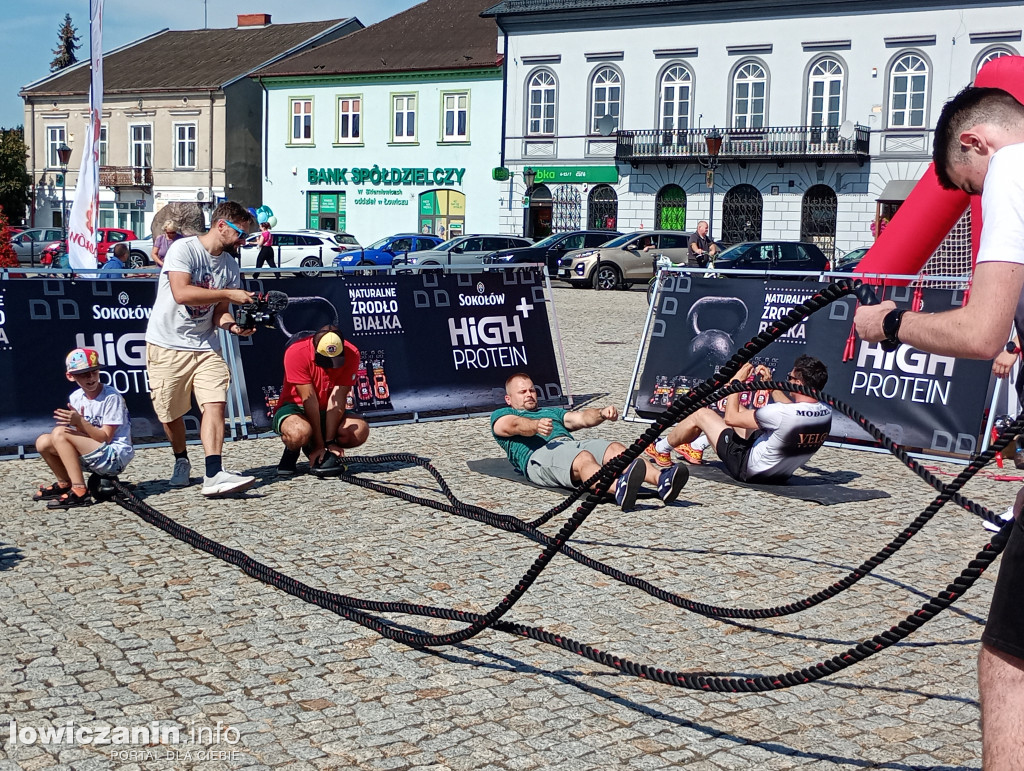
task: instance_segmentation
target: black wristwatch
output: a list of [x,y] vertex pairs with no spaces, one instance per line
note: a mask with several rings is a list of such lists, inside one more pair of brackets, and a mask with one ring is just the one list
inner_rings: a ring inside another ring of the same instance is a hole
[[1012,341],[1008,341],[1005,347],[1005,352],[1012,354],[1020,354],[1021,350],[1020,346],[1016,343]]
[[906,313],[906,309],[895,309],[887,314],[883,319],[882,324],[882,330],[885,338],[881,343],[882,350],[891,351],[896,350],[901,343],[898,334],[903,315]]

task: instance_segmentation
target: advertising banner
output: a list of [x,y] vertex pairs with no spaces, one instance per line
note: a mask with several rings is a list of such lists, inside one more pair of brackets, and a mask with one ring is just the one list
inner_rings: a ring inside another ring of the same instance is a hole
[[247,289],[284,291],[291,298],[275,329],[260,329],[252,337],[239,340],[247,401],[254,424],[263,430],[270,425],[283,380],[283,353],[289,338],[334,323],[359,350],[362,357],[348,407],[372,420],[405,417],[415,413],[484,410],[503,405],[504,381],[509,375],[522,370],[532,375],[546,401],[560,404],[562,396],[548,320],[543,278],[538,271],[499,271],[476,274],[438,274],[296,278],[246,282]]
[[[77,386],[65,378],[64,358],[76,346],[96,349],[103,367],[100,378],[124,396],[132,419],[132,435],[138,439],[154,437],[163,440],[165,434],[153,411],[146,369],[145,330],[156,292],[156,282],[134,279],[115,281],[86,280],[82,281],[25,279],[0,282],[0,418],[0,447],[31,446],[39,435],[54,427],[53,410],[67,406],[68,396]],[[186,416],[186,427],[190,434],[199,432],[198,409]]]
[[[845,355],[857,299],[847,296],[815,314],[765,349],[753,362],[768,365],[775,380],[785,381],[793,361],[801,354],[813,355],[827,365],[829,375],[826,392],[856,409],[900,445],[925,451],[968,455],[977,452],[991,373],[991,361],[973,361],[923,353],[905,345],[890,353],[857,337],[852,355]],[[645,364],[633,402],[638,415],[652,419],[678,396],[712,375],[743,344],[823,286],[817,283],[772,281],[742,278],[695,278],[677,272],[668,279],[658,301]],[[960,306],[964,298],[961,290],[923,289],[923,311],[936,312]],[[872,441],[869,436],[850,420],[837,413],[833,416],[832,440]],[[885,293],[901,307],[910,308],[914,289],[897,287]],[[744,401],[757,400],[766,396],[745,394]]]

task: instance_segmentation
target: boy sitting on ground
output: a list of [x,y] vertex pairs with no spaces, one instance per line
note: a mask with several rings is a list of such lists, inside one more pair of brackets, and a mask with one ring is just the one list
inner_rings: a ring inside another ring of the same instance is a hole
[[101,382],[99,356],[94,349],[76,348],[66,356],[66,378],[80,386],[69,397],[68,408],[54,410],[56,426],[52,431],[37,438],[36,449],[56,476],[56,482],[46,487],[42,487],[32,496],[34,500],[48,500],[47,508],[60,509],[89,505],[92,501],[85,483],[83,469],[106,476],[118,476],[135,454],[131,439],[130,417],[123,398],[115,389]]

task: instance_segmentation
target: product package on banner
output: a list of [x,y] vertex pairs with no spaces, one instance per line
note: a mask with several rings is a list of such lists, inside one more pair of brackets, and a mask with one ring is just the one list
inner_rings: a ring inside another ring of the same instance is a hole
[[[146,368],[145,331],[158,286],[153,281],[134,279],[117,281],[13,280],[0,283],[0,402],[0,448],[32,445],[38,436],[54,428],[53,410],[65,407],[76,385],[65,378],[65,356],[75,347],[95,348],[102,364],[101,379],[123,395],[131,416],[133,437],[138,440],[151,438],[164,439],[163,430],[153,411]],[[188,434],[199,435],[199,411],[195,408],[185,417]]]
[[[979,439],[991,375],[991,361],[973,361],[923,353],[905,345],[890,353],[857,337],[849,356],[847,342],[851,334],[856,300],[852,295],[834,303],[805,320],[754,358],[752,363],[767,365],[776,381],[785,381],[795,358],[803,353],[818,358],[829,368],[826,392],[860,412],[901,446],[930,452],[970,455],[980,450]],[[652,325],[646,361],[632,404],[641,417],[654,418],[676,398],[715,373],[741,346],[816,292],[823,285],[809,282],[767,282],[743,278],[707,279],[676,273],[668,278],[659,297]],[[924,289],[922,310],[939,311],[962,305],[963,292],[946,289]],[[872,443],[870,436],[849,419],[837,412],[833,417],[831,440]],[[914,289],[894,288],[885,293],[901,307],[910,308]],[[743,394],[744,403],[755,407],[768,398],[765,393]]]
[[360,352],[355,385],[350,392],[348,408],[372,419],[403,418],[411,414],[485,410],[503,404],[504,380],[513,373],[526,370],[533,376],[546,402],[561,403],[562,396],[547,313],[543,279],[537,271],[497,271],[478,274],[426,274],[369,277],[347,276],[335,279],[296,278],[246,282],[247,290],[281,290],[289,295],[288,307],[276,318],[273,328],[260,328],[254,336],[240,340],[246,395],[255,427],[263,429],[271,424],[283,382],[283,352],[290,339],[333,323]]

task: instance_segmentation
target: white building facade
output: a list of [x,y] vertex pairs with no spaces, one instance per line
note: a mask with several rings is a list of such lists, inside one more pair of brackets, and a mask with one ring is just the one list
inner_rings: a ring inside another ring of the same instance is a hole
[[[711,219],[714,237],[726,243],[760,239],[815,240],[830,257],[872,243],[877,224],[891,215],[928,166],[935,122],[944,102],[972,80],[979,67],[991,58],[1020,54],[1024,4],[983,2],[938,3],[923,11],[920,3],[864,1],[855,4],[820,1],[791,6],[766,2],[595,0],[586,9],[560,0],[508,0],[489,9],[505,36],[507,76],[503,163],[511,172],[516,197],[530,196],[526,207],[502,211],[502,232],[543,235],[548,228],[605,227],[625,232],[657,227],[693,231],[698,221]],[[706,135],[715,129],[723,136],[712,188]],[[522,178],[525,169],[537,175],[528,192]]]
[[266,155],[263,200],[274,212],[281,228],[315,228],[349,232],[365,246],[379,238],[401,232],[426,232],[448,237],[463,233],[498,233],[499,220],[491,169],[498,165],[502,87],[500,66],[471,70],[261,78],[267,93]]

